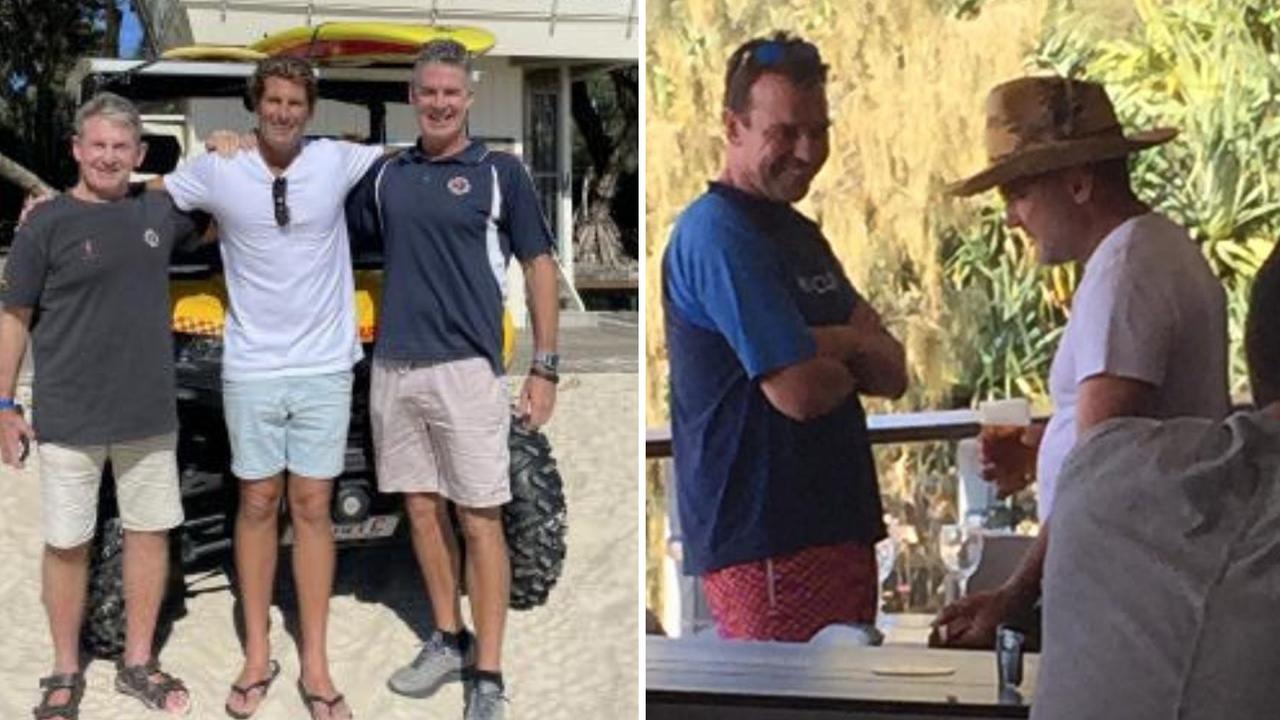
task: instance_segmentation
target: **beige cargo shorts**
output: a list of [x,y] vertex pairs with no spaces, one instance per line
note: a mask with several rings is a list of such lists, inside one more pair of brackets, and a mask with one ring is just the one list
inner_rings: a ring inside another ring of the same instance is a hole
[[505,378],[497,375],[484,357],[433,363],[375,359],[371,377],[370,408],[379,490],[388,493],[437,493],[465,508],[484,508],[501,506],[510,500],[508,437],[511,409]]
[[183,512],[176,462],[176,434],[170,433],[133,441],[112,443],[108,445],[76,446],[42,443],[38,446],[42,492],[42,525],[45,541],[53,547],[65,549],[78,546],[92,539],[97,521],[99,491],[104,463],[111,459],[121,522],[126,530],[148,532],[168,530],[183,523]]

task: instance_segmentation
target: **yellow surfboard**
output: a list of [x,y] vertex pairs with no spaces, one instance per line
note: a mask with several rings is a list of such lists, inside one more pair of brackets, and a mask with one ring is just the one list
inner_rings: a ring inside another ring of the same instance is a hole
[[250,49],[272,56],[297,56],[327,65],[410,64],[422,45],[432,40],[449,39],[459,41],[472,55],[480,55],[491,49],[496,41],[492,33],[480,28],[379,22],[329,22],[310,27],[300,27],[270,35],[251,45]]
[[171,48],[161,53],[161,58],[168,60],[219,61],[255,62],[268,56],[264,53],[247,47],[240,46],[205,44],[198,44]]

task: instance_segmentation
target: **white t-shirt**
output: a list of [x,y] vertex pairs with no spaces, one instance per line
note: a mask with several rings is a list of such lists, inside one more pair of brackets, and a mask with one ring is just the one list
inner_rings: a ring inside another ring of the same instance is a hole
[[1037,462],[1038,506],[1042,522],[1051,514],[1058,473],[1076,441],[1076,409],[1079,383],[1095,375],[1104,374],[1146,381],[1157,388],[1154,417],[1197,416],[1221,420],[1229,411],[1225,292],[1186,230],[1161,215],[1150,213],[1126,220],[1103,239],[1089,259],[1072,303],[1071,313],[1051,366],[1049,388],[1054,410],[1040,446]]
[[382,148],[325,140],[309,141],[285,171],[289,223],[281,228],[276,221],[272,188],[275,178],[257,150],[226,158],[210,153],[187,163],[165,177],[165,186],[180,210],[200,209],[217,218],[229,305],[224,336],[223,378],[238,380],[318,374],[348,370],[363,357],[356,326],[353,279],[344,206],[345,196],[383,152]]

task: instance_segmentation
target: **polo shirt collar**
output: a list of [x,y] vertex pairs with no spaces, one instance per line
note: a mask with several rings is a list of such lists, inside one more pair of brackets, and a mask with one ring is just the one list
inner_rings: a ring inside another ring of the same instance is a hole
[[405,154],[406,159],[418,163],[458,163],[470,165],[475,165],[480,163],[488,153],[487,148],[483,142],[472,139],[461,151],[450,156],[438,158],[428,158],[421,148],[421,138]]

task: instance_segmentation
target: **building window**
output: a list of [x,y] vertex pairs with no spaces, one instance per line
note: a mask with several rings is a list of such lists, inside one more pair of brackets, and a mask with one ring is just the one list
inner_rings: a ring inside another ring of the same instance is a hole
[[542,209],[553,233],[559,243],[558,206],[562,190],[561,174],[559,168],[558,126],[559,122],[559,71],[555,69],[533,71],[526,74],[526,118],[525,159],[541,202]]

